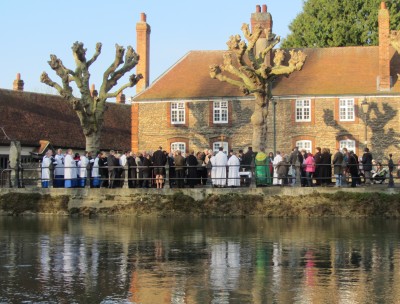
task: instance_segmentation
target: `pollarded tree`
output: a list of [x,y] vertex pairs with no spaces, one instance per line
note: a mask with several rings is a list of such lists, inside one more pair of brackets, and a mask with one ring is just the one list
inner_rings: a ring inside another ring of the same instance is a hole
[[[224,53],[223,58],[223,64],[210,66],[210,76],[215,79],[229,83],[240,88],[245,95],[253,95],[255,98],[255,105],[251,120],[253,127],[253,132],[252,145],[257,149],[265,148],[267,139],[267,120],[269,103],[272,97],[271,89],[273,81],[281,75],[288,75],[295,71],[299,71],[305,62],[306,56],[302,51],[291,50],[288,65],[283,65],[285,58],[285,51],[279,49],[275,51],[273,65],[268,63],[266,57],[280,41],[280,37],[270,34],[258,25],[251,34],[248,24],[243,24],[242,31],[247,41],[242,40],[240,35],[231,36],[227,44],[229,50]],[[255,52],[255,47],[264,30],[268,41],[262,50]]]
[[[138,64],[139,56],[130,45],[125,52],[125,48],[116,44],[116,49],[114,61],[104,73],[102,83],[98,94],[91,94],[89,81],[90,77],[89,68],[96,60],[101,53],[102,43],[96,43],[96,50],[92,58],[87,61],[86,54],[86,50],[82,42],[75,42],[72,47],[73,56],[75,61],[76,69],[72,70],[65,67],[60,59],[54,55],[50,55],[51,60],[47,62],[61,79],[62,85],[51,80],[47,73],[43,72],[41,76],[41,82],[55,88],[64,99],[71,104],[79,119],[86,141],[86,151],[98,151],[100,147],[100,136],[104,121],[104,114],[107,108],[106,102],[108,98],[116,97],[120,93],[126,88],[135,86],[142,76],[133,74],[129,77],[129,81],[111,93],[110,92],[121,78]],[[74,81],[81,94],[79,98],[74,96],[72,87],[69,84]]]
[[396,51],[400,54],[400,31],[392,31],[390,35],[390,40],[391,44]]
[[[303,10],[292,22],[289,26],[291,33],[282,41],[282,48],[326,47],[357,46],[378,45],[378,13],[382,0],[308,0],[304,2]],[[390,25],[391,29],[396,29],[400,24],[400,1],[385,1],[390,14]]]

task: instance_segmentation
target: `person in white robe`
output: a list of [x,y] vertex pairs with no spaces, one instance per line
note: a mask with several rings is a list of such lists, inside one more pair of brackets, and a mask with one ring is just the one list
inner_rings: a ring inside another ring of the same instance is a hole
[[48,150],[44,156],[42,162],[41,167],[42,167],[41,171],[42,175],[42,188],[47,188],[49,187],[50,175],[51,174],[50,170],[50,166],[53,162],[52,155],[52,150]]
[[54,183],[54,187],[56,188],[60,188],[64,186],[64,154],[62,153],[62,149],[58,149],[57,152],[57,153],[54,158],[56,162],[55,166],[54,175],[55,176]]
[[93,165],[91,175],[93,179],[93,180],[92,184],[94,188],[99,188],[100,186],[100,180],[101,176],[99,168],[99,162],[101,155],[101,153],[99,153],[95,159]]
[[216,179],[216,159],[214,154],[210,157],[209,161],[211,165],[211,172],[210,176],[211,176],[212,185],[215,185]]
[[[220,147],[218,152],[215,157],[215,181],[214,185],[218,187],[222,187],[226,186],[226,167],[228,159],[226,154],[223,151],[223,147]],[[214,164],[213,167],[214,169]]]
[[71,188],[73,185],[72,181],[76,178],[76,163],[73,157],[73,153],[72,149],[68,149],[64,159],[64,174],[65,184],[65,188]]
[[274,171],[273,178],[273,185],[281,185],[282,183],[282,179],[278,179],[277,167],[278,165],[283,159],[280,153],[280,151],[277,151],[272,164],[273,164]]
[[78,161],[79,179],[79,187],[84,188],[86,184],[87,174],[87,167],[89,163],[89,160],[87,156],[86,157],[87,153],[86,151],[85,154],[81,156],[79,161]]
[[239,158],[237,157],[235,152],[233,152],[233,153],[229,159],[228,160],[227,164],[229,169],[228,176],[228,187],[236,187],[240,186],[240,178],[239,174],[240,162]]

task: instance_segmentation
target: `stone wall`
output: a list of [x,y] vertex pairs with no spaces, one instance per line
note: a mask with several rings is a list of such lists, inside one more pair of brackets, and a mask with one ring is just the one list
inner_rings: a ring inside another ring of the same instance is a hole
[[25,189],[0,189],[0,215],[40,214],[81,215],[93,216],[100,215],[165,216],[216,216],[220,217],[229,216],[298,217],[368,217],[375,216],[400,218],[400,193],[398,188],[377,187],[357,188],[346,188],[341,191],[331,188],[269,187],[269,188],[181,189],[107,189],[43,189],[39,188]]

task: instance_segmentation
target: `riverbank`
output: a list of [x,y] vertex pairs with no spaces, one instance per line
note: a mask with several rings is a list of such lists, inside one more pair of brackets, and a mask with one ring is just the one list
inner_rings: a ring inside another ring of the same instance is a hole
[[239,217],[251,216],[274,217],[377,217],[400,218],[400,188],[388,188],[382,184],[370,187],[346,188],[317,187],[313,188],[289,187],[246,188],[225,188],[217,189],[213,188],[183,189],[44,189],[40,188],[18,189],[0,189],[0,215],[6,215],[48,214],[97,216],[104,215],[163,216],[183,216],[181,215],[216,217],[230,216]]

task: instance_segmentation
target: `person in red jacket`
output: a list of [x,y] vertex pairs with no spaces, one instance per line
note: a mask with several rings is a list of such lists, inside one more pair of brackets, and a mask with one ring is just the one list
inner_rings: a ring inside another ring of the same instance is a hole
[[303,164],[304,170],[306,173],[307,183],[308,187],[312,187],[313,185],[312,179],[315,172],[316,164],[313,155],[310,153],[308,153],[306,158],[305,159]]

